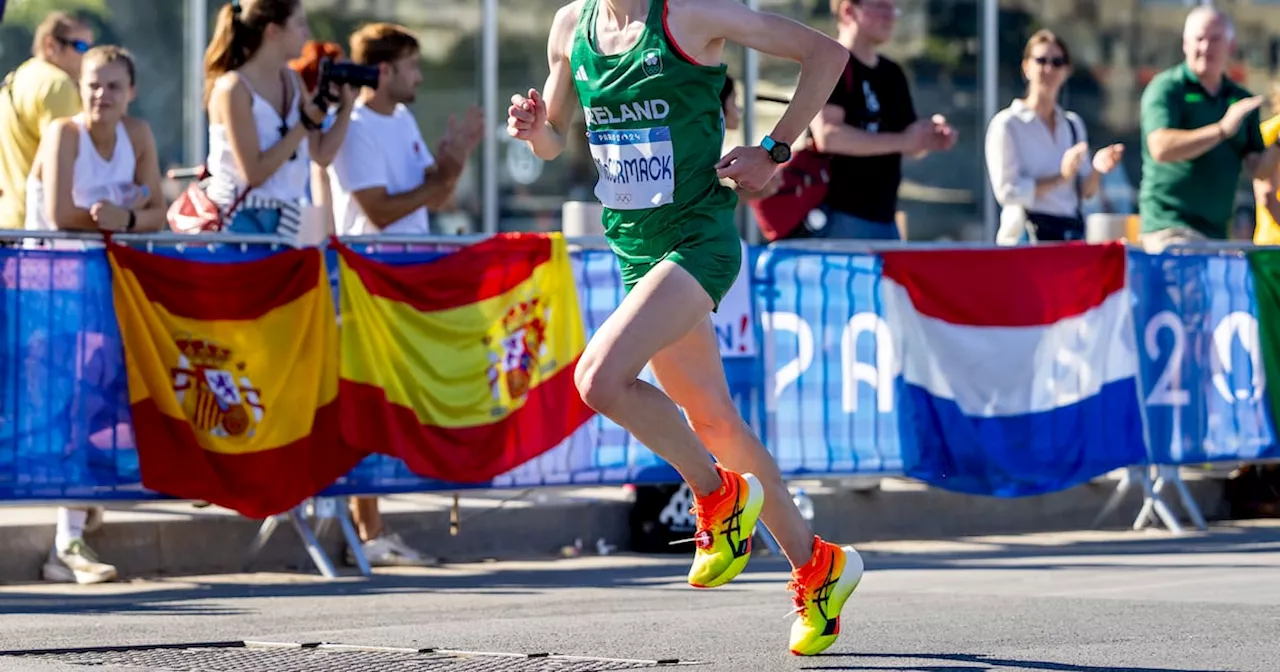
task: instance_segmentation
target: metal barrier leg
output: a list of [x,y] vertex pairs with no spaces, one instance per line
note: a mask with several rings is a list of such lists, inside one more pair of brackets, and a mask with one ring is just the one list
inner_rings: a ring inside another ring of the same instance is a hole
[[273,516],[263,520],[258,532],[248,550],[247,556],[242,569],[247,572],[251,569],[258,555],[269,540],[278,526],[281,516]]
[[288,515],[299,535],[302,539],[312,560],[323,576],[330,579],[337,578],[338,574],[331,560],[321,546],[302,513],[301,507],[297,507],[290,511]]
[[[311,516],[304,517],[308,522],[312,529],[313,533],[317,540],[324,538],[330,528],[331,519],[327,517],[322,517],[318,515],[318,506],[313,508]],[[303,549],[309,555],[310,549]]]
[[780,545],[767,527],[761,524],[756,527],[756,534],[769,552],[774,555],[782,555]]
[[1151,522],[1153,512],[1169,531],[1175,534],[1183,534],[1183,529],[1162,498],[1160,494],[1165,482],[1163,476],[1158,475],[1153,484],[1149,472],[1144,470],[1141,475],[1141,483],[1144,493],[1144,502],[1141,510],[1133,526],[1134,531],[1139,531],[1143,529]]
[[1204,517],[1199,507],[1182,478],[1178,467],[1174,466],[1162,467],[1162,469],[1167,470],[1165,476],[1174,486],[1178,494],[1183,507],[1195,528],[1200,531],[1207,531],[1208,527]]
[[[371,572],[350,519],[343,515],[344,508],[335,504],[334,498],[316,498],[289,511],[264,519],[249,549],[242,571],[250,571],[256,558],[279,526],[282,519],[289,519],[301,538],[306,555],[326,578],[336,578],[338,574],[334,564],[318,541],[326,532],[333,519],[337,518],[348,543],[355,539],[357,544],[353,548],[362,575],[369,576]],[[309,504],[317,521],[314,530],[307,519],[306,512]]]
[[1141,478],[1140,472],[1143,467],[1131,466],[1125,471],[1112,494],[1091,525],[1093,529],[1099,528],[1104,520],[1114,513],[1127,494],[1134,481]]
[[314,498],[313,512],[315,516],[319,521],[316,528],[316,537],[322,537],[332,523],[337,521],[345,542],[353,555],[362,576],[369,577],[372,573],[367,558],[347,506],[347,498],[343,497]]
[[342,530],[344,538],[353,555],[361,575],[368,578],[372,573],[370,565],[348,510],[343,506],[337,513],[336,517]]

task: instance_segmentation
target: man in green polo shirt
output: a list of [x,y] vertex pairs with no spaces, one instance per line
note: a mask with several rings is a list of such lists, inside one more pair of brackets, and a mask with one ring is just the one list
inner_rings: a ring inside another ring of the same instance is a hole
[[1228,59],[1234,48],[1234,28],[1230,19],[1218,9],[1203,6],[1191,11],[1185,23],[1183,45],[1186,61],[1157,75],[1145,89],[1141,101],[1141,119],[1143,170],[1139,202],[1142,227],[1141,242],[1146,250],[1157,252],[1172,244],[1227,239],[1242,168],[1254,177],[1268,177],[1280,158],[1280,150],[1265,148],[1261,135],[1258,109],[1263,100],[1224,76]]

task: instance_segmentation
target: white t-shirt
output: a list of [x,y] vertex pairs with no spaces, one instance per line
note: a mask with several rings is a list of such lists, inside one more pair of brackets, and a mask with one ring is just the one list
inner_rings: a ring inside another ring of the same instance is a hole
[[424,183],[426,169],[435,164],[434,158],[422,137],[416,121],[407,107],[399,103],[391,116],[380,114],[360,104],[353,111],[345,140],[329,168],[335,223],[338,235],[407,234],[429,234],[429,217],[426,207],[420,208],[382,229],[371,224],[351,193],[374,187],[384,187],[390,196],[415,189]]

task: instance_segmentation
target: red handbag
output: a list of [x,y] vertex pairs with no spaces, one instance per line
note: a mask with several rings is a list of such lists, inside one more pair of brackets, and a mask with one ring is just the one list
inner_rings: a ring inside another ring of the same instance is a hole
[[197,234],[222,231],[229,219],[248,194],[251,188],[246,188],[224,212],[206,193],[201,183],[208,178],[208,171],[203,168],[197,178],[201,181],[189,184],[182,194],[171,204],[167,212],[167,221],[174,232],[184,234]]
[[[831,155],[817,151],[810,132],[806,130],[807,142],[803,148],[793,153],[791,159],[781,166],[782,184],[773,196],[749,202],[749,206],[764,237],[771,242],[787,237],[806,219],[811,211],[822,205],[828,193],[830,178]],[[847,64],[842,79],[846,89],[851,87],[851,69]]]

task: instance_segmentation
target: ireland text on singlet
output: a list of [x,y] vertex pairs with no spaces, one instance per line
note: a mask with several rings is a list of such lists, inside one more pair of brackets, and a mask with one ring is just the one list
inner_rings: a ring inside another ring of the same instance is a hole
[[663,19],[664,0],[651,0],[644,31],[632,48],[615,55],[602,55],[596,43],[595,30],[600,0],[586,0],[579,20],[570,59],[575,85],[583,108],[591,154],[600,174],[594,193],[605,208],[604,223],[607,231],[617,231],[619,225],[663,221],[678,223],[696,211],[711,212],[735,207],[736,195],[719,182],[715,167],[721,152],[724,134],[722,109],[719,97],[727,67],[697,65],[678,53],[666,37]]

